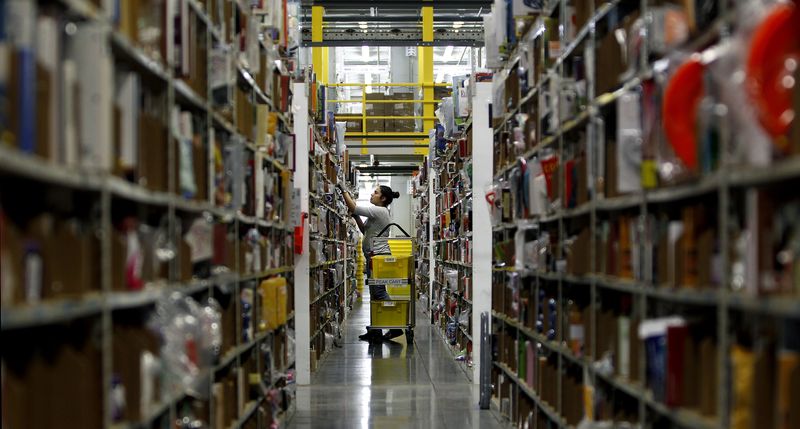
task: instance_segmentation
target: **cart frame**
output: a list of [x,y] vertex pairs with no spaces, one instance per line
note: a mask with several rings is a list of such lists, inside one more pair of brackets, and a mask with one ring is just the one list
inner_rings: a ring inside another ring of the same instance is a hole
[[[415,310],[416,296],[416,286],[414,276],[412,275],[406,278],[398,278],[376,279],[371,277],[366,280],[369,286],[375,285],[408,284],[410,287],[406,319],[407,323],[400,325],[380,325],[372,323],[372,302],[405,302],[405,300],[388,300],[374,301],[370,296],[370,324],[366,329],[404,329],[408,342],[413,341],[416,314]],[[389,223],[373,240],[373,250],[376,244],[393,240],[408,240],[411,244],[412,249],[409,262],[413,268],[415,265],[414,250],[414,238],[409,235],[401,226],[395,223]],[[393,226],[396,226],[406,237],[382,237],[381,235]],[[379,256],[387,254],[376,254],[369,256],[371,265],[373,256]],[[374,275],[374,267],[370,271],[370,276]]]

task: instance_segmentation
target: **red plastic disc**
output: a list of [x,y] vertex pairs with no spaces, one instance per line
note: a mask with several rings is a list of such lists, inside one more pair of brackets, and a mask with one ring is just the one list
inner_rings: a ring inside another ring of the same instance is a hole
[[662,122],[664,129],[669,141],[678,157],[689,169],[694,170],[698,165],[696,132],[697,110],[705,91],[703,81],[704,66],[700,61],[699,57],[694,55],[678,68],[669,82],[665,91],[662,108],[663,115]]
[[795,115],[791,105],[792,90],[797,84],[793,78],[794,70],[790,70],[787,65],[792,64],[796,68],[800,59],[800,10],[791,3],[777,4],[758,27],[753,35],[746,67],[748,92],[758,111],[758,119],[767,132],[774,137],[786,134]]

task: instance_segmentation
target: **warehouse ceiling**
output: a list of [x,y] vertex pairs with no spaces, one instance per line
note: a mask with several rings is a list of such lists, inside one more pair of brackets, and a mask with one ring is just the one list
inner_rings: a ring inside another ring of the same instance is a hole
[[360,173],[381,176],[409,176],[418,171],[423,159],[423,155],[402,155],[398,154],[392,155],[362,155],[355,153],[350,155],[350,159],[353,165]]
[[[330,0],[320,1],[302,0],[301,27],[303,38],[303,46],[437,46],[483,46],[483,16],[490,13],[492,2],[483,0],[438,0],[434,2],[384,0],[378,1],[355,0],[351,1]],[[325,7],[323,42],[311,43],[311,6],[321,6]],[[434,14],[434,42],[422,42],[421,13],[421,6],[433,6]]]

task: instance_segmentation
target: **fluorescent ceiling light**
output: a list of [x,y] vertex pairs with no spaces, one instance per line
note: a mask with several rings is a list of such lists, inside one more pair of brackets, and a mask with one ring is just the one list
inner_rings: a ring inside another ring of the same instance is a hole
[[461,28],[464,24],[464,22],[462,21],[455,21],[454,23],[453,21],[452,27],[456,29]]
[[362,21],[358,23],[359,27],[359,28],[364,30],[368,28],[367,23],[363,21]]

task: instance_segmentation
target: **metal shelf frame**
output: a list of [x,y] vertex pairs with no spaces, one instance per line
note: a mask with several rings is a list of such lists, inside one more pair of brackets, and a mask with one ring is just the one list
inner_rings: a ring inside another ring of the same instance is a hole
[[[529,338],[558,354],[558,373],[567,365],[579,365],[588,376],[586,383],[595,385],[602,380],[638,401],[638,426],[647,428],[652,416],[665,417],[677,427],[726,428],[729,424],[731,398],[728,348],[731,343],[731,313],[736,312],[780,319],[800,319],[800,297],[756,297],[735,293],[725,286],[711,286],[696,288],[663,288],[648,277],[635,280],[612,278],[600,275],[573,276],[560,273],[520,272],[510,267],[495,267],[495,277],[505,279],[493,287],[505,287],[505,280],[512,271],[525,278],[524,286],[532,289],[533,298],[545,283],[550,291],[556,291],[560,304],[569,293],[581,288],[588,291],[592,332],[596,333],[600,297],[612,292],[628,294],[633,297],[632,317],[644,319],[655,304],[678,305],[688,308],[703,307],[714,316],[718,353],[716,361],[717,375],[716,419],[709,419],[686,409],[671,409],[656,401],[649,391],[614,377],[598,373],[587,359],[575,356],[563,346],[563,328],[554,342],[550,341],[502,314],[492,313],[496,322],[516,328],[517,338]],[[600,219],[617,212],[635,213],[642,216],[659,211],[663,206],[675,206],[702,196],[712,196],[717,202],[718,245],[724,249],[729,248],[732,239],[730,228],[724,227],[731,224],[731,201],[735,192],[800,179],[800,157],[788,158],[766,168],[733,166],[728,158],[731,131],[723,128],[720,146],[721,157],[718,170],[691,182],[608,198],[593,192],[589,203],[576,208],[558,210],[538,219],[526,220],[557,228],[561,241],[574,220],[587,218],[591,229],[590,272],[596,273],[597,226]],[[637,72],[616,90],[603,94],[596,94],[594,75],[587,76],[587,106],[576,116],[560,118],[560,128],[522,155],[528,160],[547,146],[563,154],[565,148],[575,144],[565,135],[577,129],[586,129],[588,151],[596,150],[604,141],[600,134],[603,130],[597,120],[603,115],[602,110],[614,103],[624,94],[656,75],[656,64],[648,62],[650,46],[646,42],[638,59]],[[567,59],[578,51],[580,46],[596,47],[598,43],[597,24],[623,2],[612,0],[596,9],[585,26],[578,30],[574,39],[561,42],[565,48],[549,70],[542,73],[542,80],[520,96],[519,105],[511,107],[502,125],[495,129],[495,135],[507,127],[510,118],[525,106],[537,104],[552,76],[564,76]],[[723,0],[717,0],[719,19],[679,49],[685,52],[697,51],[729,36],[738,8]],[[527,395],[557,428],[568,428],[560,413],[564,404],[543,404],[538,395],[501,361],[494,364],[517,385],[520,393]],[[494,225],[493,234],[495,242],[512,239],[519,222]],[[566,0],[548,1],[547,11],[558,12],[559,23],[566,23]],[[520,56],[521,49],[519,45],[510,54],[502,72],[508,72]],[[721,285],[729,285],[730,260],[723,257]],[[640,0],[638,6],[640,16],[649,16],[653,1]],[[514,163],[499,168],[493,175],[495,180],[505,179]],[[530,36],[541,37],[544,24],[534,23]],[[597,356],[597,343],[593,340],[589,356]],[[638,379],[645,380],[645,365],[641,364]],[[594,71],[596,59],[592,56],[585,59]],[[564,180],[559,180],[558,195],[564,195]],[[557,388],[558,399],[562,397],[561,376]],[[646,362],[643,350],[638,361]],[[530,39],[524,35],[520,40],[526,43]],[[561,253],[553,255],[561,260]]]
[[[278,238],[293,230],[285,225],[258,219],[248,219],[237,211],[214,205],[213,174],[208,174],[209,193],[191,201],[178,194],[176,167],[178,154],[174,144],[170,144],[165,157],[169,169],[168,192],[156,192],[114,176],[110,173],[56,165],[42,159],[22,153],[0,144],[0,180],[11,178],[74,191],[95,194],[100,207],[101,279],[96,291],[78,298],[60,299],[22,307],[4,307],[2,313],[2,331],[22,330],[63,323],[84,318],[97,318],[100,329],[102,386],[110,386],[113,372],[114,312],[121,310],[145,310],[170,293],[179,292],[185,295],[207,294],[212,296],[218,287],[237,296],[242,287],[241,282],[271,275],[291,273],[292,267],[283,267],[252,275],[220,274],[208,279],[183,282],[168,280],[148,286],[142,291],[119,292],[112,290],[112,262],[111,258],[112,208],[120,200],[156,207],[164,210],[169,236],[176,237],[184,218],[210,213],[223,223],[229,223],[237,239],[241,239],[240,232],[254,225],[268,230],[263,233]],[[201,130],[207,150],[208,172],[214,172],[213,149],[210,136],[221,129],[231,137],[246,141],[238,132],[235,124],[222,117],[211,105],[211,86],[205,94],[196,93],[176,74],[171,66],[154,60],[126,37],[115,30],[109,12],[97,7],[88,0],[56,0],[66,16],[103,25],[109,53],[115,68],[121,65],[164,87],[167,111],[177,106],[190,110],[205,123]],[[109,395],[102,395],[103,427],[150,427],[163,418],[175,421],[179,414],[178,403],[187,396],[185,392],[176,392],[140,422],[114,423]],[[205,51],[210,52],[215,41],[222,40],[221,29],[215,25],[204,5],[195,0],[187,0],[190,10],[202,25],[206,35],[199,43],[205,43]],[[223,364],[241,366],[241,355],[276,332],[260,333],[251,343],[236,347],[236,352],[224,357]],[[255,81],[251,79],[244,82],[249,94],[262,102],[270,102]],[[262,395],[232,427],[239,428],[253,418],[257,406],[265,400]],[[169,280],[178,278],[178,257],[169,263]],[[271,170],[287,171],[281,162],[264,156]],[[177,135],[176,125],[165,117],[164,121],[171,136]],[[209,377],[213,383],[215,372],[213,368],[199,377]],[[235,254],[236,261],[244,259],[237,244]],[[171,58],[175,47],[170,43],[167,48],[167,57]],[[250,141],[245,144],[247,150],[256,150]],[[214,407],[210,407],[210,421],[214,421]],[[237,299],[236,312],[241,315],[241,305]],[[250,74],[240,64],[239,73]],[[210,76],[211,64],[209,60],[206,70]]]

